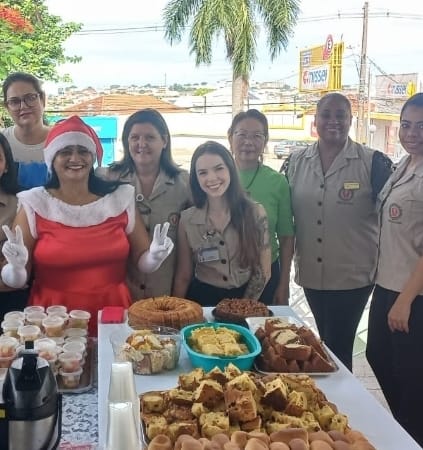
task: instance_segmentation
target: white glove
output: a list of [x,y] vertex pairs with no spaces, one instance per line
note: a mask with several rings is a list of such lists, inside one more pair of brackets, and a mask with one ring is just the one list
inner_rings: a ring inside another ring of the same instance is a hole
[[15,234],[7,225],[3,225],[2,228],[8,240],[3,244],[2,252],[8,263],[2,268],[1,277],[4,283],[8,286],[15,288],[20,288],[24,286],[27,280],[27,274],[25,266],[28,260],[28,251],[24,244],[23,240],[22,229],[17,225]]
[[142,254],[138,262],[138,266],[139,270],[145,273],[150,273],[156,271],[173,250],[174,244],[167,234],[169,227],[169,222],[165,222],[161,230],[161,224],[156,224],[154,229],[153,238],[149,250],[148,250]]

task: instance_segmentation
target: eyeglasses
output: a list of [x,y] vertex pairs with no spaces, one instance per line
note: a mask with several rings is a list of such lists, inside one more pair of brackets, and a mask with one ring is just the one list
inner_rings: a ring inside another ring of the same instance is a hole
[[265,141],[266,137],[267,136],[263,133],[259,132],[252,133],[248,133],[245,131],[241,130],[239,131],[235,131],[234,134],[237,138],[241,140],[245,140],[249,139],[259,143]]
[[21,97],[12,97],[6,100],[5,103],[10,109],[10,110],[15,111],[19,110],[21,108],[22,102],[28,107],[33,107],[36,103],[41,94],[37,93],[28,93]]

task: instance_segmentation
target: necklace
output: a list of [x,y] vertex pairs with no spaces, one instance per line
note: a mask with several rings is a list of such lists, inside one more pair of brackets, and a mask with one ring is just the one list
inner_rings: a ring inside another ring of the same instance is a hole
[[254,173],[254,174],[251,179],[247,186],[246,185],[245,190],[249,195],[250,193],[248,191],[249,189],[252,185],[255,180],[259,170],[260,166],[259,162],[258,164]]

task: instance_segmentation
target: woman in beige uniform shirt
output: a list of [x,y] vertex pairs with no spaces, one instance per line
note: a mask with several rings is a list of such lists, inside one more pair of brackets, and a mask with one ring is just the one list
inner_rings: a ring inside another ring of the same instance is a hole
[[258,300],[270,276],[270,248],[266,213],[261,205],[250,200],[241,187],[234,160],[228,150],[217,142],[209,141],[196,148],[191,161],[190,182],[195,207],[182,212],[177,241],[177,266],[173,294],[179,297],[185,297],[197,301],[204,306],[215,306],[222,298],[241,298],[243,297]]
[[340,93],[330,93],[321,98],[317,105],[315,122],[319,136],[317,143],[291,154],[287,166],[286,172],[290,186],[296,232],[295,259],[297,283],[302,286],[318,327],[321,338],[348,368],[352,370],[352,351],[356,330],[363,311],[373,287],[373,277],[377,254],[378,219],[375,206],[376,196],[390,174],[390,160],[382,154],[351,140],[348,136],[352,120],[352,112],[349,100]]
[[[174,163],[171,153],[171,139],[168,127],[162,115],[154,109],[143,109],[132,114],[125,122],[122,134],[122,142],[124,149],[124,154],[122,160],[113,164],[108,168],[97,168],[97,174],[106,178],[128,182],[135,187],[135,196],[136,204],[147,230],[152,238],[155,225],[169,221],[168,235],[175,243],[181,211],[192,205],[187,171],[181,169]],[[148,274],[139,272],[132,264],[128,265],[128,283],[133,301],[154,296],[170,295],[174,275],[176,254],[174,250],[156,272]]]
[[381,217],[380,246],[376,284],[370,309],[367,348],[367,358],[376,376],[395,419],[410,433],[423,448],[423,435],[422,418],[423,396],[422,382],[423,378],[423,93],[418,93],[406,101],[400,115],[399,138],[402,146],[408,154],[403,158],[379,195]]

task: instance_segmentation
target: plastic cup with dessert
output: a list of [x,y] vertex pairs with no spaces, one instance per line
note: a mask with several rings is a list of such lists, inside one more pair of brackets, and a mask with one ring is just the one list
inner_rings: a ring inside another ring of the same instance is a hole
[[34,349],[38,352],[39,356],[49,361],[54,359],[57,360],[58,347],[55,341],[49,338],[41,338],[34,341]]
[[81,376],[83,371],[82,368],[80,368],[70,372],[66,371],[62,368],[59,369],[59,375],[64,387],[70,389],[74,389],[78,387],[79,385]]
[[24,325],[24,321],[20,319],[8,318],[10,319],[6,319],[1,323],[1,327],[2,329],[4,334],[10,336],[17,338],[19,338],[18,333],[19,326],[20,327]]
[[63,318],[64,320],[64,324],[65,328],[68,324],[69,320],[69,314],[66,312],[62,312],[58,311],[56,312],[50,313],[49,312],[48,317],[53,317],[57,316]]
[[48,307],[47,306],[46,312],[48,315],[56,313],[67,313],[67,307],[63,305],[52,305]]
[[18,339],[15,338],[10,336],[9,336],[4,335],[0,336],[0,357],[4,358],[7,357],[15,356],[19,343]]
[[50,337],[48,338],[52,340],[56,343],[58,350],[58,352],[60,352],[62,347],[65,342],[65,338],[62,336],[58,337]]
[[82,310],[72,310],[69,314],[69,327],[72,328],[79,328],[86,329],[88,328],[88,324],[91,317],[91,315],[88,311]]
[[81,353],[85,358],[86,354],[86,346],[84,343],[80,342],[69,342],[65,341],[64,345],[62,346],[63,350],[63,352],[76,352]]
[[49,337],[60,337],[64,336],[64,320],[62,317],[56,316],[47,316],[42,322],[45,331],[45,335]]
[[31,305],[33,306],[26,306],[23,311],[27,317],[28,314],[37,313],[43,313],[45,312],[45,308],[43,306],[39,305]]
[[72,327],[65,329],[65,336],[66,338],[79,337],[83,337],[87,338],[88,334],[88,333],[87,329],[83,328],[70,328]]
[[21,343],[25,343],[27,341],[34,341],[39,338],[41,337],[41,328],[35,325],[24,325],[19,327],[17,332],[20,339]]
[[0,357],[0,368],[9,368],[11,364],[16,357],[16,352],[14,355],[6,357]]
[[82,354],[78,352],[63,352],[58,355],[59,364],[64,372],[74,372],[78,370],[82,367],[81,365],[83,358]]
[[35,311],[26,314],[26,323],[39,326],[41,329],[42,325],[42,321],[48,316],[45,312]]
[[79,342],[87,346],[88,339],[84,336],[66,336],[65,339],[65,343],[75,342]]
[[10,311],[4,315],[4,320],[13,319],[15,319],[25,321],[25,313],[22,311]]

